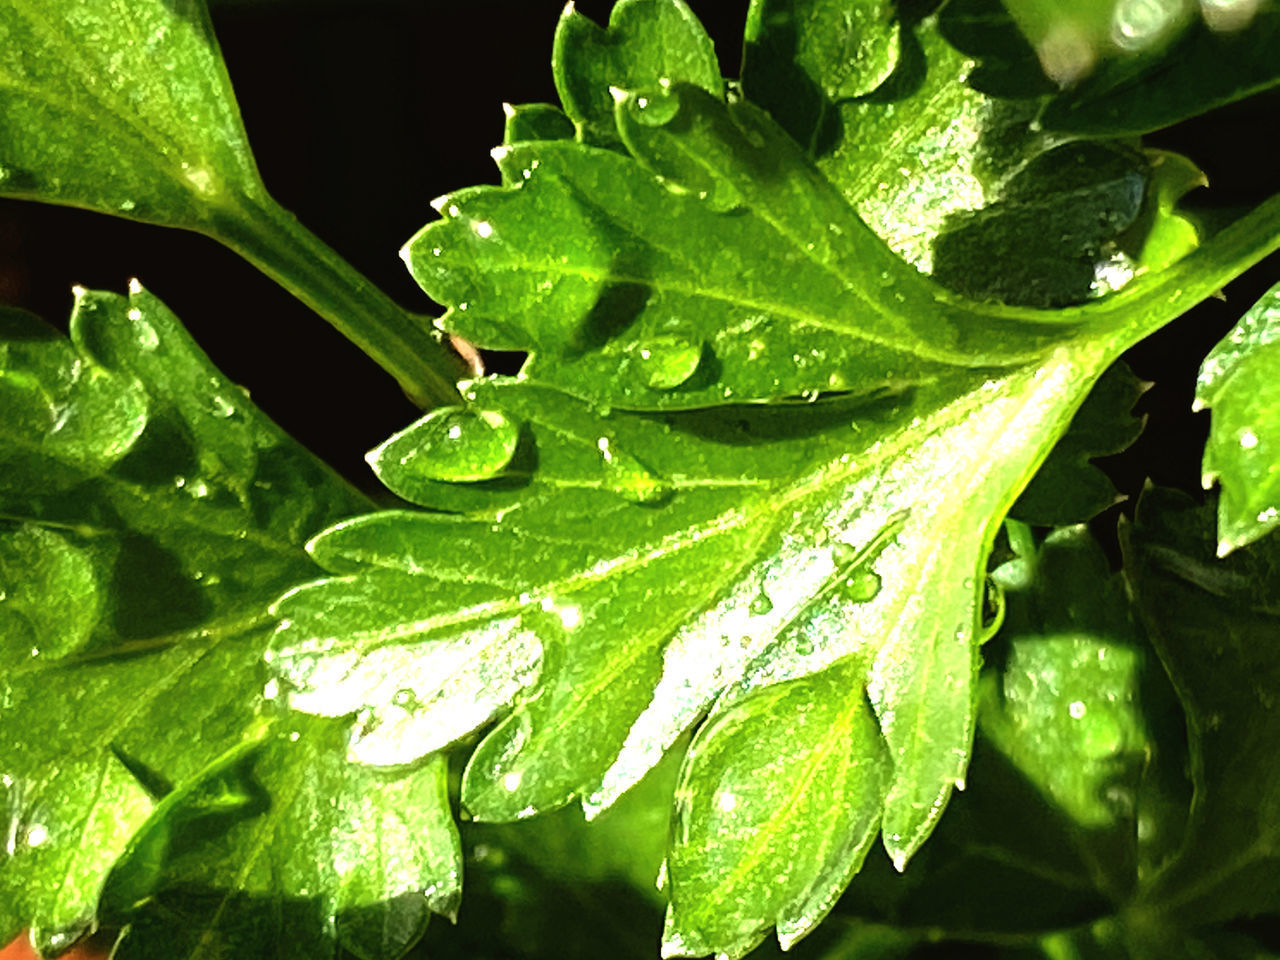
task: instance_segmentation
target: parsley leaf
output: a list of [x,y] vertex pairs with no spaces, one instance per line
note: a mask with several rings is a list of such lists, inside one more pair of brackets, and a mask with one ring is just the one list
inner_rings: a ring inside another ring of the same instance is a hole
[[1280,462],[1275,447],[1280,441],[1280,316],[1280,285],[1269,290],[1213,349],[1202,363],[1196,385],[1194,409],[1212,408],[1210,435],[1203,461],[1203,482],[1206,489],[1220,481],[1218,530],[1220,556],[1258,539],[1280,525]]

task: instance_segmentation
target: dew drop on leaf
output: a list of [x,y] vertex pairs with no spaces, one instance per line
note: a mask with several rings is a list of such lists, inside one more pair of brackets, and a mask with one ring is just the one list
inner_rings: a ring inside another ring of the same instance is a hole
[[497,410],[450,407],[435,410],[373,452],[369,457],[375,465],[413,474],[433,480],[452,482],[472,482],[490,479],[502,471],[514,456],[519,439],[519,426],[512,420]]
[[875,598],[881,589],[881,578],[874,571],[859,571],[850,576],[845,585],[843,592],[849,600],[860,603],[868,602]]
[[774,604],[763,588],[750,602],[747,608],[752,615],[760,616],[765,615],[773,610]]
[[671,487],[664,479],[647,468],[634,457],[614,447],[608,437],[600,437],[597,442],[604,470],[604,487],[627,501],[637,503],[652,503],[662,500],[671,493]]
[[702,344],[676,337],[660,338],[637,350],[637,366],[646,385],[657,390],[669,390],[680,386],[691,378],[701,363],[704,349]]
[[663,91],[657,91],[637,95],[630,101],[634,117],[638,122],[647,126],[656,127],[664,126],[672,121],[678,113],[680,108],[679,96]]

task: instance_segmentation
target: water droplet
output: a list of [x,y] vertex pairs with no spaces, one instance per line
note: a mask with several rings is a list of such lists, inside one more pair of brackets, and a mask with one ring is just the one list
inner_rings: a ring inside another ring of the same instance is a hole
[[119,211],[127,213],[133,211],[137,205],[134,200],[126,199],[119,204]]
[[662,337],[636,349],[637,367],[646,385],[657,390],[673,389],[688,381],[696,371],[701,363],[704,350],[703,344],[676,337]]
[[1247,450],[1256,448],[1260,444],[1257,436],[1252,430],[1246,429],[1240,433],[1239,440],[1240,447]]
[[767,614],[773,610],[774,604],[768,595],[762,587],[755,597],[749,603],[748,608],[749,612],[753,615],[759,616]]
[[1084,717],[1087,711],[1087,705],[1082,701],[1077,700],[1070,703],[1068,707],[1069,715],[1074,719],[1080,719]]
[[613,446],[608,437],[599,437],[597,445],[605,471],[604,487],[626,500],[637,503],[655,503],[671,494],[671,487],[665,480],[648,469],[635,458]]
[[49,837],[48,829],[43,824],[33,823],[26,829],[26,843],[28,847],[33,848],[39,847],[46,843]]
[[678,96],[665,90],[635,95],[630,100],[630,109],[636,121],[646,126],[657,127],[665,125],[675,118],[680,109],[680,101]]
[[411,710],[420,705],[416,692],[410,688],[401,688],[395,692],[392,698],[393,704],[407,710]]
[[859,551],[852,545],[842,541],[837,541],[832,545],[831,552],[833,562],[838,568],[847,566],[853,563],[857,560]]
[[1111,36],[1114,43],[1123,50],[1136,51],[1153,45],[1182,14],[1185,4],[1179,0],[1120,0],[1113,11]]
[[133,325],[136,341],[141,349],[148,352],[153,351],[159,344],[159,337],[153,326],[143,318],[141,309],[133,308],[128,311],[127,316]]
[[492,478],[505,468],[514,456],[519,439],[519,427],[514,421],[496,410],[451,407],[435,410],[373,451],[368,458],[375,468],[387,465],[388,461],[411,472],[431,479],[452,482],[473,482]]
[[850,576],[846,582],[843,593],[849,600],[860,603],[868,602],[875,598],[881,589],[881,578],[873,571],[860,571]]
[[220,419],[226,419],[232,417],[236,411],[234,405],[222,396],[215,394],[210,400],[211,411],[214,416]]

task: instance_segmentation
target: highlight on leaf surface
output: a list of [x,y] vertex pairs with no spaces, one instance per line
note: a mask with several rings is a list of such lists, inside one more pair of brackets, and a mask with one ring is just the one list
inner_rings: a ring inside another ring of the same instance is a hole
[[1200,367],[1193,409],[1211,409],[1210,434],[1203,461],[1203,484],[1206,490],[1219,483],[1218,556],[1223,556],[1262,537],[1280,525],[1280,285],[1269,290],[1213,349]]
[[[494,152],[503,185],[456,191],[435,202],[440,215],[403,249],[411,273],[448,309],[440,326],[486,347],[531,351],[520,379],[484,378],[464,388],[471,412],[432,413],[370,454],[384,482],[430,512],[385,511],[335,526],[310,544],[329,576],[286,595],[270,662],[297,709],[332,716],[355,714],[347,751],[367,763],[402,764],[498,718],[475,749],[463,778],[462,803],[478,819],[519,820],[577,800],[590,818],[611,807],[688,731],[703,723],[687,761],[668,873],[674,900],[666,940],[670,953],[742,955],[772,926],[790,943],[816,923],[856,870],[878,822],[891,861],[901,871],[934,829],[955,785],[963,785],[974,735],[984,567],[999,524],[1103,371],[1157,314],[1172,316],[1183,293],[1136,294],[1096,310],[1040,311],[963,298],[940,287],[887,247],[938,251],[957,211],[928,202],[949,192],[943,161],[964,155],[973,189],[963,210],[983,210],[968,245],[993,256],[1026,251],[1042,190],[1070,241],[1025,274],[1069,304],[1107,291],[1098,274],[1124,248],[1136,266],[1146,236],[1175,217],[1173,183],[1140,153],[1090,144],[1063,146],[956,82],[966,66],[930,20],[899,24],[936,60],[933,77],[955,102],[920,92],[923,132],[887,78],[886,99],[841,103],[836,137],[793,140],[799,121],[777,100],[772,117],[739,95],[726,98],[663,62],[658,38],[684,15],[674,2],[649,36],[636,23],[611,31],[607,56],[596,27],[581,63],[560,49],[560,68],[608,85],[590,95],[562,87],[566,117],[547,106],[508,108],[507,143]],[[816,803],[841,791],[842,772],[883,770],[885,781],[861,780],[839,835],[810,836],[807,818],[766,802],[770,781],[742,782],[731,811],[716,807],[716,782],[750,768],[779,697],[848,719],[796,726],[779,779]],[[929,195],[918,206],[873,202],[879,167],[926,159]],[[1062,457],[1123,445],[1128,426]],[[758,85],[777,67],[764,43],[753,54]],[[1080,280],[1053,276],[1073,256],[1086,267]],[[980,136],[1008,136],[976,161]],[[756,888],[758,877],[786,875],[773,893]],[[890,227],[900,221],[924,225],[903,240]],[[785,26],[785,17],[758,18],[759,31]],[[811,837],[799,863],[789,838]]]

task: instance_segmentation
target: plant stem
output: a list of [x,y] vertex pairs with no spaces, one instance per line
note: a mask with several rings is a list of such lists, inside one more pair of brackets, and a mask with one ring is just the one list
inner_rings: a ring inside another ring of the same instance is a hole
[[1138,278],[1113,297],[1072,309],[1082,318],[1110,321],[1111,314],[1132,312],[1136,301],[1146,301],[1145,308],[1133,319],[1124,323],[1124,342],[1130,346],[1158,330],[1177,317],[1219,291],[1270,254],[1280,250],[1280,193],[1271,197],[1214,236],[1180,261],[1150,278]]
[[207,232],[260,269],[308,305],[394,377],[411,400],[423,408],[459,403],[456,381],[467,374],[465,364],[445,344],[428,317],[405,311],[269,196],[264,193],[213,213]]

